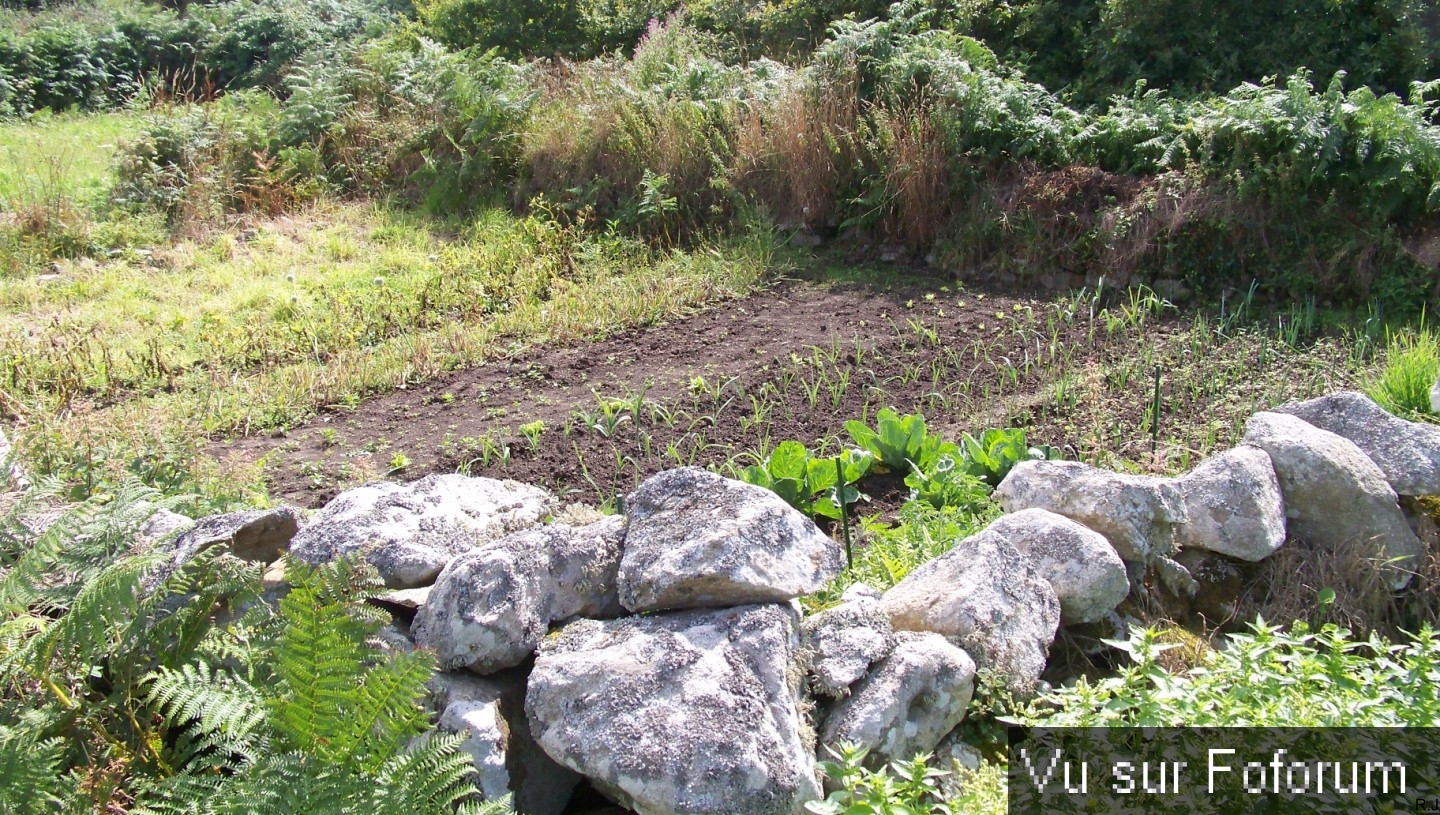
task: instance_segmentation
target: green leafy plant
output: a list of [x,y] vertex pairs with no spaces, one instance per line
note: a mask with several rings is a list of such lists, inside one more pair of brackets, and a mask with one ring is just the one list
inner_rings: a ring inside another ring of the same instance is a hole
[[519,431],[527,440],[530,446],[532,452],[538,450],[540,437],[546,428],[543,420],[536,420],[520,425]]
[[905,478],[905,485],[911,489],[910,499],[923,501],[937,509],[950,508],[970,509],[985,504],[992,488],[979,477],[968,471],[950,454],[942,454],[932,463],[928,471],[916,467]]
[[1435,726],[1440,720],[1440,634],[1427,623],[1406,643],[1394,644],[1373,635],[1367,640],[1355,640],[1350,631],[1328,623],[1316,631],[1298,622],[1287,631],[1258,619],[1247,634],[1229,634],[1224,648],[1193,648],[1179,667],[1167,653],[1179,647],[1172,637],[1160,629],[1132,627],[1128,640],[1108,642],[1128,655],[1130,663],[1114,676],[1093,682],[1085,678],[1038,701],[1015,719],[1023,723],[1057,727],[1284,726],[1288,727]]
[[909,414],[902,416],[890,409],[882,409],[877,413],[875,430],[854,419],[845,423],[845,429],[859,446],[873,454],[882,469],[899,474],[915,469],[929,470],[942,455],[958,456],[959,448],[937,436],[928,434],[924,417],[920,414]]
[[869,770],[864,765],[868,750],[851,744],[843,744],[835,748],[827,748],[834,759],[818,763],[821,771],[830,783],[838,788],[824,800],[805,804],[807,810],[818,815],[910,815],[914,813],[949,813],[958,811],[951,808],[943,798],[939,782],[948,772],[930,766],[926,756],[917,756],[908,761],[897,761],[880,770]]
[[[741,480],[771,490],[797,509],[812,517],[841,518],[845,507],[858,501],[862,494],[854,484],[868,472],[875,460],[867,451],[847,450],[837,457],[814,457],[799,441],[786,441],[779,445],[759,463],[745,468],[738,473]],[[842,475],[845,483],[838,483]]]
[[982,480],[992,488],[998,485],[1018,462],[1029,460],[1057,460],[1063,457],[1060,449],[1045,445],[1031,446],[1026,445],[1026,434],[1023,428],[992,429],[982,432],[978,438],[968,433],[964,434],[962,441],[964,454],[963,465],[965,472]]

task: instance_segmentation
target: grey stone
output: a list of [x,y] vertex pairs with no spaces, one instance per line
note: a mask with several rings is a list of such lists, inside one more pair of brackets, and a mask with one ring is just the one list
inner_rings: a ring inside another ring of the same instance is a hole
[[749,603],[786,601],[818,590],[843,569],[843,549],[823,534],[814,523],[766,489],[689,467],[663,472],[647,479],[624,500],[629,523],[618,579],[622,605],[633,611],[735,606]]
[[863,582],[856,582],[845,589],[841,596],[841,602],[845,603],[864,598],[879,600],[884,593]]
[[429,476],[407,485],[379,481],[347,491],[328,503],[292,541],[291,550],[301,560],[316,566],[342,555],[363,551],[390,588],[411,588],[431,584],[448,562],[476,547],[539,523],[547,514],[555,501],[545,490],[511,481],[446,474]]
[[242,560],[264,564],[272,563],[285,552],[300,529],[302,521],[301,511],[286,505],[274,509],[242,511],[202,519],[175,540],[174,549],[181,560],[188,560],[196,554],[214,546],[225,546],[231,554]]
[[1067,625],[1090,623],[1101,619],[1124,600],[1130,588],[1124,563],[1103,536],[1063,516],[1041,509],[1026,509],[1002,517],[991,524],[988,530],[1005,538],[1030,560],[1038,575],[1050,583],[1060,604],[1062,620]]
[[1403,588],[1413,576],[1416,557],[1423,547],[1407,523],[1396,494],[1385,480],[1383,472],[1350,440],[1318,428],[1293,415],[1260,412],[1247,421],[1244,441],[1267,451],[1273,463],[1284,499],[1290,535],[1323,547],[1364,546],[1392,572],[1392,587]]
[[416,614],[414,631],[418,643],[434,650],[444,670],[464,667],[483,674],[518,665],[533,653],[553,623],[579,616],[591,617],[614,616],[622,612],[614,587],[625,521],[618,516],[582,528],[555,524],[516,533],[457,558],[440,574],[425,604]]
[[872,664],[888,654],[893,643],[891,626],[877,599],[860,596],[836,607],[822,611],[804,620],[802,626],[802,641],[809,657],[812,690],[819,694],[839,699],[848,694],[850,686],[863,677]]
[[536,740],[554,760],[586,776],[597,789],[641,815],[732,813],[739,815],[798,815],[806,802],[818,798],[813,752],[803,744],[795,678],[790,673],[798,644],[796,615],[787,604],[763,604],[716,610],[687,611],[606,621],[576,620],[544,642],[531,675],[526,708]]
[[834,749],[844,742],[868,747],[867,763],[879,767],[893,760],[907,760],[916,755],[931,752],[943,738],[963,720],[973,693],[976,665],[969,655],[938,634],[905,632],[896,635],[896,646],[830,715],[821,734],[821,743]]
[[1350,440],[1377,465],[1394,491],[1402,496],[1440,495],[1440,427],[1406,420],[1392,415],[1363,393],[1346,391],[1302,402],[1290,403],[1277,408],[1274,412],[1297,416],[1312,425]]
[[194,525],[194,520],[189,517],[158,506],[138,530],[134,547],[137,551],[148,551],[170,539],[177,538],[180,533]]
[[1176,527],[1184,522],[1184,506],[1175,487],[1163,479],[1105,471],[1079,462],[1057,461],[1026,461],[1016,465],[996,489],[994,496],[1008,513],[1031,508],[1045,509],[1071,519],[1103,535],[1123,560],[1147,564],[1153,557],[1166,555],[1173,551]]
[[301,512],[293,508],[282,506],[274,509],[242,511],[204,518],[186,528],[179,523],[179,518],[161,517],[158,521],[159,529],[168,526],[185,530],[176,535],[167,532],[154,544],[161,551],[168,552],[170,557],[144,578],[143,585],[145,591],[152,591],[203,552],[220,547],[225,554],[247,561],[268,564],[281,556],[300,527]]
[[1005,685],[1020,696],[1033,693],[1059,624],[1060,608],[1054,588],[1037,573],[1031,561],[1001,535],[988,529],[958,542],[951,550],[916,569],[884,595],[882,606],[896,630],[927,631],[943,635],[968,653],[982,669],[1004,677]]
[[1187,523],[1177,530],[1177,541],[1182,549],[1198,548],[1250,562],[1261,561],[1282,546],[1286,538],[1285,506],[1278,478],[1269,455],[1257,446],[1241,445],[1207,460],[1188,474],[1174,481],[1185,505]]
[[516,811],[534,815],[558,815],[563,812],[580,780],[579,775],[557,764],[536,745],[524,715],[524,700],[527,678],[524,673],[511,671],[497,678],[482,678],[466,673],[439,673],[427,683],[430,708],[439,712],[438,729],[465,735],[462,751],[469,754],[476,769],[473,781],[486,800],[495,800],[509,793]]

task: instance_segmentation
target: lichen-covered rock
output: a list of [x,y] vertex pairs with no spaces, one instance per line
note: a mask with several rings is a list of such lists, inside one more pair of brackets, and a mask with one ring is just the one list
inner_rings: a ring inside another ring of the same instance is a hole
[[1262,448],[1272,459],[1284,500],[1290,535],[1323,547],[1364,546],[1376,559],[1389,562],[1394,588],[1404,588],[1413,576],[1415,558],[1423,549],[1398,504],[1398,498],[1385,479],[1383,472],[1352,442],[1336,434],[1318,428],[1293,415],[1264,412],[1253,415],[1246,425],[1244,442]]
[[857,596],[850,600],[806,618],[802,625],[802,642],[809,658],[811,685],[815,693],[836,698],[847,696],[851,686],[865,675],[873,663],[886,656],[894,642],[891,627],[876,597]]
[[579,616],[592,617],[613,616],[621,612],[614,584],[624,530],[624,518],[617,516],[582,528],[556,524],[515,533],[455,559],[439,576],[426,601],[415,615],[414,632],[417,642],[435,651],[443,669],[467,668],[483,674],[518,665],[533,653],[553,623]]
[[803,743],[795,683],[789,673],[798,644],[796,614],[788,604],[763,604],[716,610],[696,610],[606,621],[576,620],[543,644],[530,677],[526,708],[536,740],[554,760],[586,776],[597,789],[641,815],[730,813],[734,815],[799,815],[805,803],[819,797],[813,754]]
[[1030,560],[1038,575],[1050,583],[1060,603],[1062,621],[1068,625],[1089,623],[1101,619],[1124,600],[1130,588],[1124,563],[1103,536],[1065,517],[1043,509],[1028,509],[1003,516],[990,525],[989,531],[1006,539]]
[[148,551],[158,544],[168,539],[178,538],[179,534],[193,526],[195,522],[189,517],[158,506],[137,531],[134,547],[135,551]]
[[810,521],[771,491],[694,468],[682,468],[653,475],[626,497],[624,507],[630,523],[618,576],[621,604],[632,611],[720,607],[762,602],[783,602],[818,590],[843,568],[843,550]]
[[177,538],[174,545],[177,555],[186,560],[204,550],[214,546],[226,546],[230,553],[241,560],[265,564],[275,561],[288,549],[292,540],[300,530],[303,519],[300,511],[285,505],[273,509],[236,512],[205,518],[197,522]]
[[439,715],[438,728],[465,737],[460,749],[470,756],[476,772],[471,780],[485,800],[497,800],[510,792],[510,776],[506,766],[506,756],[510,735],[510,729],[501,712],[501,698],[505,690],[499,683],[472,676],[439,674],[430,683]]
[[558,815],[563,812],[581,778],[578,774],[557,764],[535,743],[524,715],[524,699],[527,676],[521,672],[510,672],[497,678],[483,678],[464,673],[438,673],[427,685],[430,708],[439,712],[438,729],[463,735],[462,751],[470,755],[477,772],[472,781],[486,800],[494,800],[510,793],[516,811],[534,815]]
[[1103,535],[1123,560],[1147,564],[1154,556],[1164,556],[1173,551],[1175,528],[1184,522],[1184,508],[1177,490],[1166,479],[1110,472],[1078,462],[1058,461],[1026,461],[1016,465],[996,489],[994,496],[1008,513],[1031,508],[1045,509],[1068,518]]
[[895,760],[907,760],[917,754],[928,753],[963,720],[973,692],[976,665],[967,653],[936,633],[900,632],[893,649],[829,715],[821,735],[822,744],[833,747],[849,742],[871,749],[866,762],[878,767]]
[[429,476],[407,485],[380,481],[349,490],[328,503],[291,542],[291,551],[301,560],[314,566],[362,549],[390,588],[412,588],[430,584],[451,560],[486,543],[540,523],[555,502],[545,490],[515,482],[446,474]]
[[170,556],[145,577],[143,584],[145,591],[152,591],[201,553],[218,547],[231,556],[247,561],[267,564],[277,559],[286,550],[302,524],[302,511],[282,506],[274,509],[242,511],[208,517],[189,524],[182,523],[183,517],[161,510],[156,513],[142,530],[142,537],[160,531],[159,537],[146,543]]
[[1286,537],[1285,506],[1275,469],[1268,454],[1257,447],[1241,445],[1207,460],[1188,474],[1175,480],[1186,509],[1187,523],[1177,529],[1177,542],[1182,549],[1198,548],[1254,563],[1269,556],[1284,543]]
[[980,667],[1002,675],[1008,688],[1023,696],[1032,693],[1046,663],[1047,654],[1060,622],[1060,607],[1054,588],[1037,573],[1031,561],[1000,534],[987,529],[957,543],[951,550],[916,569],[883,596],[882,607],[896,630],[927,631],[941,634],[968,653]]
[[1306,401],[1287,404],[1275,409],[1276,413],[1294,415],[1314,426],[1350,440],[1377,465],[1394,491],[1402,496],[1440,495],[1440,426],[1409,421],[1390,414],[1362,392],[1345,391]]

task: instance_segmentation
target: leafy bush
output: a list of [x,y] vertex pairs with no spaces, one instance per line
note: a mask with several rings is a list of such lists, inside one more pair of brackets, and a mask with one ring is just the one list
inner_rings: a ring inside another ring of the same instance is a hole
[[841,518],[845,508],[859,500],[861,492],[853,485],[869,471],[875,459],[869,452],[848,450],[836,457],[814,457],[799,441],[784,441],[758,464],[746,467],[738,473],[741,480],[773,491],[793,507],[812,517]]
[[875,429],[868,428],[863,422],[853,420],[845,422],[845,428],[855,443],[872,454],[883,469],[899,474],[904,474],[915,468],[928,471],[943,454],[958,458],[960,448],[928,432],[923,414],[909,414],[902,416],[887,408],[877,412]]
[[1321,2],[1317,0],[1282,0],[1274,3],[1213,5],[1187,0],[1143,2],[1136,0],[1025,0],[971,4],[954,16],[952,25],[985,41],[1005,59],[1051,89],[1081,103],[1103,103],[1112,95],[1130,93],[1139,82],[1177,96],[1224,90],[1246,82],[1259,83],[1264,77],[1290,74],[1303,66],[1326,76],[1342,69],[1371,87],[1403,93],[1411,81],[1433,77],[1435,50],[1426,28],[1424,4],[1415,0],[1380,0],[1376,2]]
[[991,489],[984,481],[964,469],[957,457],[951,454],[941,454],[927,468],[916,466],[905,478],[904,484],[911,489],[910,499],[922,501],[937,509],[956,508],[972,510],[982,506],[988,499]]
[[907,762],[894,762],[888,767],[878,771],[868,769],[863,765],[867,750],[853,745],[841,745],[838,750],[831,750],[833,759],[819,762],[820,771],[836,789],[822,801],[806,803],[806,810],[819,815],[888,815],[894,813],[935,813],[939,815],[958,811],[946,805],[940,787],[940,780],[948,772],[929,766],[926,756],[918,756]]
[[141,92],[201,99],[220,89],[279,88],[289,69],[308,54],[330,51],[344,43],[376,34],[393,16],[383,4],[369,0],[327,0],[313,3],[300,0],[233,0],[229,2],[195,6],[184,18],[171,11],[126,7],[122,12],[75,18],[41,12],[35,25],[0,32],[0,113],[24,115],[40,109],[101,108],[118,104]]
[[1042,699],[1018,718],[1027,724],[1061,727],[1164,727],[1183,726],[1330,727],[1397,726],[1434,727],[1440,720],[1440,635],[1427,624],[1406,644],[1394,644],[1373,636],[1364,642],[1352,639],[1349,631],[1329,624],[1314,632],[1298,622],[1289,633],[1258,619],[1249,634],[1229,634],[1224,647],[1200,651],[1196,666],[1182,672],[1168,669],[1165,653],[1174,647],[1160,630],[1132,628],[1129,639],[1109,643],[1125,652],[1132,661],[1115,676],[1092,682],[1084,678]]

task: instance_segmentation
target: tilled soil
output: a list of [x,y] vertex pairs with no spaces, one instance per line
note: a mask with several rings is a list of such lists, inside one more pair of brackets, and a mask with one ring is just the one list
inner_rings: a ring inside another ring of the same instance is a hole
[[[1236,343],[1196,352],[1226,357],[1222,374],[1195,368],[1206,361],[1187,348],[1189,324],[1173,318],[1137,320],[1121,329],[1098,330],[1094,308],[1078,316],[1074,305],[992,292],[952,291],[932,285],[892,287],[789,281],[749,298],[724,303],[685,320],[617,333],[602,341],[531,349],[412,388],[381,395],[352,409],[329,411],[285,435],[244,438],[215,444],[217,456],[269,457],[272,497],[303,506],[318,507],[349,486],[383,476],[409,480],[431,473],[457,471],[544,485],[569,500],[599,505],[624,493],[651,473],[677,466],[743,466],[784,439],[800,440],[815,450],[848,441],[843,424],[853,418],[871,423],[880,408],[924,412],[931,428],[952,437],[997,426],[1025,426],[1031,442],[1067,447],[1072,455],[1093,458],[1097,444],[1139,461],[1149,450],[1146,419],[1153,384],[1138,352],[1155,348],[1153,363],[1165,367],[1164,425],[1204,434],[1204,446],[1226,444],[1254,404],[1347,385],[1331,351],[1308,360],[1313,373],[1280,377],[1280,391],[1268,391],[1266,372],[1287,361]],[[864,485],[872,500],[861,513],[889,515],[904,499],[904,485],[876,479]],[[1170,444],[1183,452],[1201,443]]]

